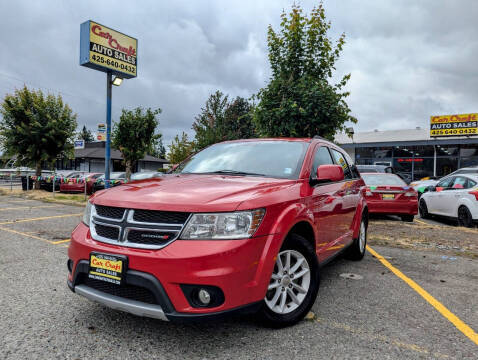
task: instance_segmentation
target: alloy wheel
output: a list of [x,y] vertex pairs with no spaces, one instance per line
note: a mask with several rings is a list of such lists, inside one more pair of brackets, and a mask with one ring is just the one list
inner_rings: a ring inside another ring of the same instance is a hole
[[299,252],[295,250],[284,250],[278,254],[266,295],[265,302],[270,310],[278,314],[287,314],[297,309],[303,302],[309,290],[311,282],[311,274],[309,265],[306,258]]
[[362,221],[360,226],[359,243],[359,248],[361,253],[363,253],[365,251],[366,235],[366,230],[365,223],[366,222]]

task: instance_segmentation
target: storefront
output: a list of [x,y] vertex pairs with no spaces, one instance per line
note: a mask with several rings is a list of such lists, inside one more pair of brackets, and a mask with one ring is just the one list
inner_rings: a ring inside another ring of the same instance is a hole
[[417,128],[409,130],[385,131],[377,131],[357,133],[351,138],[343,134],[337,135],[336,140],[355,160],[357,164],[381,164],[390,165],[408,181],[412,181],[429,176],[443,176],[463,167],[478,166],[478,138],[470,137],[431,138],[428,129]]

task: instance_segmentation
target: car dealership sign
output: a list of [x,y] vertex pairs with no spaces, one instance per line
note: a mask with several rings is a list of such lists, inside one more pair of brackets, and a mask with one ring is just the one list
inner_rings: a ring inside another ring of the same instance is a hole
[[137,76],[137,39],[124,34],[90,20],[81,24],[80,37],[80,65],[84,66],[105,72],[110,72],[114,75],[127,79],[132,78]]
[[478,113],[473,113],[471,114],[449,115],[435,116],[431,116],[430,121],[430,136],[433,137],[462,136],[478,136]]

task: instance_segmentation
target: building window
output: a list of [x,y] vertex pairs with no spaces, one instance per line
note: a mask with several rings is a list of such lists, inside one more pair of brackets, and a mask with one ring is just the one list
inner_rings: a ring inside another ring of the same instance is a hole
[[442,158],[437,158],[436,173],[437,176],[443,176],[447,175],[456,170],[457,170],[458,164],[458,157],[440,157]]
[[460,156],[463,157],[471,157],[478,156],[478,145],[470,144],[468,145],[461,145],[460,150]]
[[434,155],[434,146],[432,145],[425,145],[421,146],[415,146],[411,147],[411,151],[414,153],[415,157],[433,157]]

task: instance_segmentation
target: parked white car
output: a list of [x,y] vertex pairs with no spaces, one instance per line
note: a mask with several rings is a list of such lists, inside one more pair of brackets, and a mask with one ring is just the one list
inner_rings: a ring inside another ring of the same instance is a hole
[[458,219],[459,225],[468,227],[472,227],[474,223],[478,223],[478,175],[459,174],[457,175],[450,175],[440,180],[437,184],[422,195],[419,202],[419,213],[422,218],[426,218],[431,215],[435,215]]

